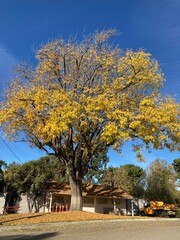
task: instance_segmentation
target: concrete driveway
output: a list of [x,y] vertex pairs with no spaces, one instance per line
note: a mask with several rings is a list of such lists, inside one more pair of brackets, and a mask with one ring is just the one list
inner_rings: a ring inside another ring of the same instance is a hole
[[168,219],[150,218],[148,219],[141,219],[113,220],[99,221],[77,222],[62,223],[42,224],[28,226],[6,227],[0,227],[0,239],[5,240],[39,240],[43,239],[52,240],[137,240],[180,240],[180,219]]

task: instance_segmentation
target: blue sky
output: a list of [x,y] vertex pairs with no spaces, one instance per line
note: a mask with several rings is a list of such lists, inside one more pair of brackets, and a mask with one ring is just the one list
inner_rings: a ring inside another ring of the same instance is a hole
[[[33,49],[37,49],[40,45],[57,38],[61,36],[66,39],[72,36],[77,36],[78,40],[82,38],[82,34],[92,33],[96,31],[111,28],[116,28],[120,33],[116,38],[115,43],[124,50],[128,48],[135,50],[142,48],[151,53],[153,58],[157,59],[165,75],[166,81],[162,90],[163,94],[167,94],[176,95],[177,102],[180,102],[180,19],[179,15],[180,9],[180,0],[88,0],[14,0],[0,0],[0,97],[3,97],[3,91],[11,79],[11,70],[14,65],[22,61],[26,61],[35,65],[36,63]],[[11,143],[0,139],[0,158],[9,163],[13,161],[22,162],[38,158],[45,154],[37,149],[30,149],[27,145],[20,143]],[[110,164],[117,166],[127,163],[136,164],[145,167],[152,161],[157,158],[166,159],[171,163],[174,159],[180,157],[179,152],[170,153],[166,150],[162,151],[154,151],[150,154],[146,153],[145,154],[147,160],[146,164],[136,162],[135,156],[131,151],[130,144],[126,144],[123,153],[122,157],[112,151],[108,152],[111,160]]]

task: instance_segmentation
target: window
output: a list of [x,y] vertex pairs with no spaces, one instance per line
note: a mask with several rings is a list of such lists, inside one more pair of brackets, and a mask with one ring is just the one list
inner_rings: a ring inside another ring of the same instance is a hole
[[84,203],[94,203],[94,198],[92,197],[84,197]]
[[109,199],[106,198],[98,198],[97,200],[98,204],[107,204],[107,200]]
[[62,203],[64,202],[64,197],[62,196],[55,196],[57,195],[53,196],[53,204],[59,203],[57,204]]
[[121,204],[121,199],[116,199],[112,199],[112,204],[114,204],[114,200],[115,200],[115,203],[116,205]]

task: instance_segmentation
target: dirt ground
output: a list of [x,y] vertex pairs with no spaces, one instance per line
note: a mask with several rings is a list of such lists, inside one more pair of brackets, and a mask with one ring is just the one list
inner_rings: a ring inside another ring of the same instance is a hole
[[150,218],[148,219],[135,219],[113,220],[109,220],[103,221],[99,220],[78,222],[51,223],[44,224],[40,224],[24,226],[0,226],[0,239],[5,240],[67,240],[126,240],[165,240],[180,240],[180,219],[166,219]]

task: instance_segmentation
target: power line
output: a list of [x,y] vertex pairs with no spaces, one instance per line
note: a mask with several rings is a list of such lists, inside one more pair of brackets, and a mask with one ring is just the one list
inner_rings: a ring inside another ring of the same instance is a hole
[[20,163],[23,163],[21,160],[9,146],[4,139],[0,136],[0,138],[1,138],[3,142],[10,151],[16,158]]

